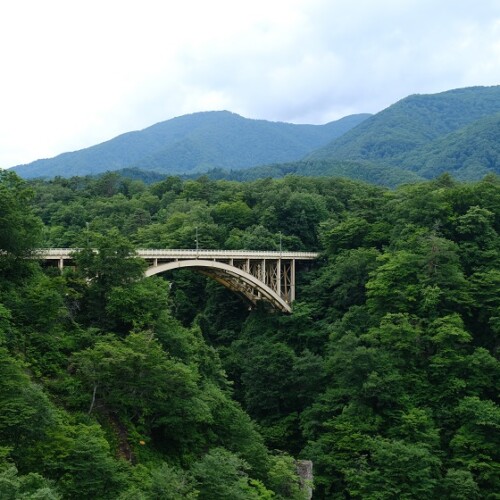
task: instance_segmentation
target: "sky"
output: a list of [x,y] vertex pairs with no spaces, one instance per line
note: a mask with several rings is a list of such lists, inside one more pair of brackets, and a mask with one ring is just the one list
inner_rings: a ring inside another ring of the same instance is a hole
[[176,116],[201,111],[225,109],[249,118],[298,123],[323,124],[354,113],[376,113],[410,94],[435,93],[459,87],[500,85],[500,0],[251,0],[15,0],[0,2],[0,165],[1,169],[97,144],[129,131],[141,129]]

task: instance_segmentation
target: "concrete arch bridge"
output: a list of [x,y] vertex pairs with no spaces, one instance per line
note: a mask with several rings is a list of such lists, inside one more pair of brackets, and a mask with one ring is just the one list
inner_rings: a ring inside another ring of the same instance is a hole
[[[146,277],[176,269],[190,268],[215,280],[234,292],[242,296],[254,306],[261,301],[268,302],[273,308],[288,313],[292,311],[291,305],[296,296],[296,286],[295,281],[297,264],[318,258],[319,253],[309,252],[262,251],[232,250],[198,250],[145,249],[136,251],[136,255],[146,260],[149,265],[145,273]],[[36,257],[49,264],[56,265],[62,270],[65,265],[71,265],[73,254],[79,249],[51,248],[37,250]]]

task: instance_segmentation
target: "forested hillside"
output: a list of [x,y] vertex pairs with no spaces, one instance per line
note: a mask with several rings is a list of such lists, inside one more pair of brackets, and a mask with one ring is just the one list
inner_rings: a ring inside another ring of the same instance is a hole
[[[386,166],[394,166],[412,170],[429,179],[437,176],[444,171],[457,172],[458,177],[465,180],[479,179],[487,173],[500,173],[498,137],[498,114],[500,110],[500,86],[458,89],[431,95],[413,95],[405,98],[366,120],[358,126],[307,157],[310,160],[366,160]],[[486,152],[482,151],[482,146],[486,146]]]
[[[24,182],[6,171],[0,173],[0,440],[0,498],[139,499],[173,498],[226,499],[305,499],[295,471],[295,458],[314,461],[314,498],[343,499],[495,499],[500,491],[499,337],[500,333],[500,179],[491,175],[476,183],[458,183],[446,174],[433,181],[400,187],[393,191],[355,181],[295,176],[246,182],[169,177],[150,185],[111,173],[100,177]],[[322,259],[299,274],[293,315],[283,315],[261,308],[249,311],[247,305],[220,285],[187,270],[140,280],[145,265],[133,255],[133,248],[192,248],[197,231],[201,248],[276,249],[321,251]],[[79,247],[75,268],[59,272],[26,258],[34,246]]]
[[304,125],[248,119],[227,111],[196,113],[182,116],[156,124],[143,130],[127,133],[105,142],[79,151],[64,153],[54,158],[38,160],[27,165],[16,166],[13,170],[25,178],[86,175],[118,170],[125,168],[136,168],[168,174],[182,174],[207,171],[212,168],[240,169],[268,163],[298,160],[315,149],[338,137],[367,118],[368,114],[352,115],[324,125]]
[[[239,181],[254,181],[259,179],[272,178],[276,179],[291,175],[310,177],[339,177],[386,187],[395,187],[403,184],[419,182],[426,179],[411,170],[365,161],[335,160],[306,160],[300,161],[273,164],[237,170],[212,169],[207,171],[204,175],[207,179],[216,180]],[[163,180],[165,176],[159,173],[135,168],[117,170],[119,175],[132,180],[144,181],[147,185]],[[201,174],[186,174],[179,177],[185,180],[194,180],[199,178]]]
[[[350,160],[304,160],[304,161],[267,165],[229,172],[218,169],[208,171],[206,175],[210,178],[243,181],[252,181],[265,178],[281,178],[291,174],[310,177],[339,177],[387,187],[395,187],[402,184],[418,182],[425,179],[412,171],[387,165],[379,164],[363,160],[354,161]],[[133,172],[123,173],[129,177]]]
[[373,116],[355,129],[311,155],[312,158],[362,159],[370,160],[390,159],[471,123],[486,116],[500,112],[500,86],[493,87],[473,87],[453,90],[441,93],[428,95],[410,95]]
[[449,172],[457,178],[464,180],[472,178],[480,178],[490,172],[500,173],[500,112],[475,121],[471,124],[456,131],[441,137],[424,146],[418,148],[404,158],[402,162],[403,166],[415,171],[425,178],[439,175],[444,172]]

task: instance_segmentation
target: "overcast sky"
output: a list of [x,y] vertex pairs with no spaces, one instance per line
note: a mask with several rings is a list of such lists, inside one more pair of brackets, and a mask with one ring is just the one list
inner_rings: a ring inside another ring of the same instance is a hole
[[322,124],[353,113],[377,112],[411,93],[433,93],[466,86],[500,84],[500,0],[40,0],[5,0],[0,7],[0,167],[7,167],[94,145],[131,130],[137,130],[180,115],[199,111],[227,109],[246,117],[288,122]]

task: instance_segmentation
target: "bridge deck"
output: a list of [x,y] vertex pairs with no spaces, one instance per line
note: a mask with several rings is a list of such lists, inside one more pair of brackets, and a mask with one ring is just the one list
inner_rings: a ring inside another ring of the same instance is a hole
[[[255,304],[262,299],[269,302],[277,309],[287,312],[291,312],[291,305],[295,298],[295,277],[297,261],[310,261],[318,258],[319,254],[314,252],[235,250],[175,249],[139,249],[134,253],[148,262],[149,267],[145,272],[146,277],[171,270],[186,267],[192,268],[214,279],[228,288],[245,297],[250,303]],[[71,265],[73,254],[81,249],[75,248],[44,248],[36,251],[32,258],[43,260],[50,265],[57,265],[61,271],[67,265]]]
[[[282,259],[313,260],[318,258],[319,254],[315,252],[285,251],[230,250],[180,249],[138,249],[136,252],[137,256],[148,259],[160,258],[179,259],[191,259],[195,258],[212,259]],[[39,248],[35,253],[38,258],[50,260],[55,259],[71,259],[73,253],[79,251],[79,248]]]

